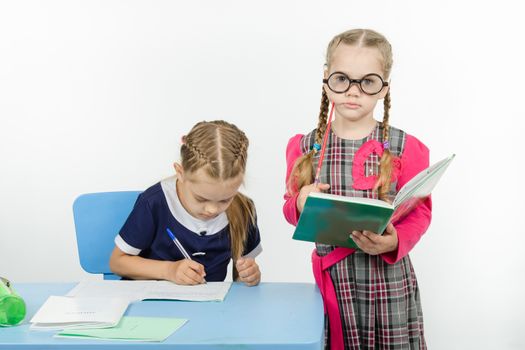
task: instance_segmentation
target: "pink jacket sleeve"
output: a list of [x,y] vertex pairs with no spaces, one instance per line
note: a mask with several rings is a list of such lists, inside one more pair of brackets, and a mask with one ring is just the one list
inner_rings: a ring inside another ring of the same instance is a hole
[[300,142],[303,135],[297,134],[289,140],[286,151],[287,170],[286,177],[286,185],[287,190],[284,196],[285,202],[283,208],[283,212],[286,219],[289,223],[295,226],[299,219],[299,213],[297,209],[297,201],[298,193],[291,195],[290,189],[288,185],[291,172],[296,161],[302,154],[300,147]]
[[[392,264],[398,261],[408,254],[425,232],[430,224],[431,218],[431,198],[429,197],[415,208],[411,212],[398,222],[394,223],[398,236],[398,247],[394,251],[382,254],[382,257],[385,262]],[[398,180],[397,187],[398,190],[418,173],[429,166],[429,151],[427,147],[416,138],[407,134],[405,148],[401,156],[402,162],[402,170]]]

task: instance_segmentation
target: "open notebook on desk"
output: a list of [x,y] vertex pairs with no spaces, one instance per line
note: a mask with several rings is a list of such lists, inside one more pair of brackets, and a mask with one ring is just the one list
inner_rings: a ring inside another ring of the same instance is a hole
[[167,281],[143,280],[122,281],[110,280],[102,280],[98,281],[82,281],[67,294],[69,296],[82,297],[86,296],[97,297],[110,297],[123,298],[132,301],[151,299],[174,300],[195,301],[223,301],[231,286],[231,282],[208,282],[204,284],[196,285],[192,286],[180,285]]

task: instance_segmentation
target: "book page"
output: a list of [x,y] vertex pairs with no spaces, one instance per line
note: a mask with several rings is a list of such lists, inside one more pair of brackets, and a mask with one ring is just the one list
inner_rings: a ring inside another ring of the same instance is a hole
[[152,289],[150,290],[146,299],[171,299],[195,301],[222,301],[229,290],[231,286],[231,282],[208,282],[204,284],[190,286],[188,285],[178,285],[168,281],[158,281]]
[[101,281],[85,281],[81,282],[66,295],[71,296],[86,296],[109,297],[115,297],[124,298],[133,301],[152,299],[182,300],[191,301],[223,301],[231,286],[231,282],[210,282],[203,284],[191,286],[180,285],[167,281],[144,280],[136,281],[119,281],[103,280]]
[[155,281],[128,281],[106,280],[100,281],[83,281],[79,283],[70,291],[66,294],[67,296],[82,297],[92,296],[95,297],[114,297],[123,298],[129,300],[130,302],[143,300],[144,295],[150,287],[147,282],[157,282]]
[[402,203],[412,198],[424,198],[430,195],[435,186],[455,156],[454,154],[434,164],[428,168],[422,171],[414,177],[402,187],[396,196],[393,204],[397,211]]
[[372,206],[388,208],[393,208],[393,205],[383,200],[371,198],[361,197],[352,197],[348,196],[331,194],[322,192],[310,192],[307,197],[311,197],[324,199],[343,202],[356,203]]
[[394,223],[403,217],[425,200],[428,197],[411,197],[405,200],[397,206],[390,220],[390,222]]

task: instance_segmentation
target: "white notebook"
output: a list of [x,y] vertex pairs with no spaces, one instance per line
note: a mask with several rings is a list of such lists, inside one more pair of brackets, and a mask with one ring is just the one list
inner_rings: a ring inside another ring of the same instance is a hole
[[30,329],[37,330],[60,330],[70,328],[104,328],[116,326],[125,312],[129,304],[129,300],[121,298],[78,297],[56,296],[50,296],[33,317],[30,321],[32,324]]
[[80,282],[67,294],[68,296],[81,297],[91,296],[95,297],[113,297],[126,299],[130,301],[135,301],[149,299],[179,300],[190,301],[223,301],[231,286],[231,282],[209,282],[202,284],[192,286],[184,285],[180,285],[167,281],[145,280],[106,280],[94,281],[90,280]]

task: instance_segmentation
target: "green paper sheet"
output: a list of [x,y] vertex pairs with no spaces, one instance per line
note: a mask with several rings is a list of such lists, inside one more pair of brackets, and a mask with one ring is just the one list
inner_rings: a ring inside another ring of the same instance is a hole
[[111,340],[130,341],[163,341],[188,321],[185,319],[154,317],[138,317],[124,316],[117,326],[109,328],[93,329],[67,329],[62,331],[55,335],[55,337],[80,338],[91,338]]

